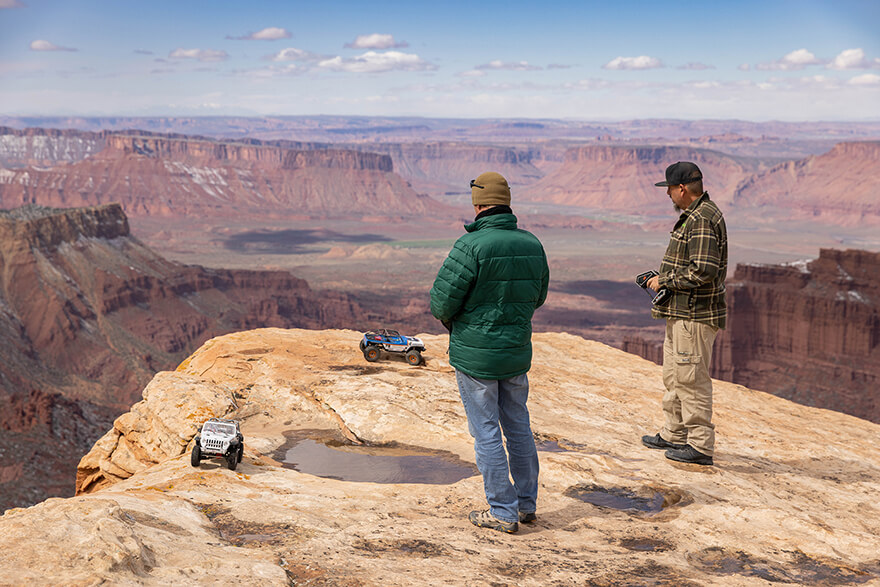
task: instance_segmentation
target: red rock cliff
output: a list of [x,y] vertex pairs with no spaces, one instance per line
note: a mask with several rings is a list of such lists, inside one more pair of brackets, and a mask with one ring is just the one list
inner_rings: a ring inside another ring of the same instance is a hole
[[87,131],[32,128],[18,130],[8,127],[0,127],[0,167],[51,166],[62,163],[70,163],[79,161],[100,151],[104,146],[104,133],[96,133]]
[[[729,310],[728,329],[719,333],[713,352],[712,373],[714,377],[764,391],[808,405],[835,410],[880,423],[880,253],[857,250],[844,251],[823,249],[818,259],[783,265],[738,265],[734,275],[727,285]],[[662,337],[653,340],[637,337],[625,338],[622,349],[662,364]]]
[[72,494],[76,460],[114,416],[128,408],[157,370],[171,369],[207,339],[227,332],[268,326],[316,328],[357,326],[362,312],[347,294],[312,290],[305,281],[286,272],[208,269],[169,262],[130,236],[128,221],[118,203],[94,208],[61,210],[32,206],[0,213],[0,401],[5,408],[0,413],[0,449],[7,458],[0,483],[13,483],[1,492],[0,509],[33,503],[52,495]]
[[419,195],[398,175],[393,172],[389,155],[339,149],[301,150],[249,141],[236,142],[187,137],[109,133],[106,138],[106,148],[94,156],[72,164],[44,169],[0,170],[0,205],[9,208],[31,203],[60,207],[94,206],[118,201],[128,215],[141,216],[219,215],[254,216],[286,214],[305,214],[325,216],[375,215],[402,216],[450,213],[446,206],[426,196]]
[[780,164],[745,181],[736,191],[734,202],[739,207],[774,207],[782,209],[789,217],[793,213],[811,218],[821,217],[836,222],[880,221],[880,175],[876,172],[880,164],[880,141],[839,143],[826,154]]
[[713,373],[717,377],[766,391],[806,404],[840,411],[880,423],[880,269],[880,253],[855,250],[844,251],[823,249],[815,261],[783,266],[739,265],[729,286],[730,321],[728,330],[720,335],[716,343]]
[[659,147],[603,146],[595,145],[569,149],[565,154],[564,162],[560,167],[526,190],[523,197],[527,199],[558,204],[625,211],[633,213],[667,211],[672,204],[661,188],[655,188],[654,183],[663,180],[666,166],[677,161],[686,160],[697,162],[704,174],[704,187],[716,201],[723,204],[730,202],[735,187],[755,170],[755,165],[745,165],[741,160],[716,151],[686,147]]

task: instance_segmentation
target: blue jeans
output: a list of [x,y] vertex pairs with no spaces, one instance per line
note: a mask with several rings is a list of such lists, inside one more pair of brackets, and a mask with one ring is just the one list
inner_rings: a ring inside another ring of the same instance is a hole
[[[506,522],[518,521],[518,512],[535,512],[538,486],[539,463],[526,405],[529,388],[527,374],[500,380],[490,380],[474,378],[456,369],[456,376],[460,394],[467,417],[469,431],[475,440],[476,464],[483,478],[485,494],[493,516]],[[502,429],[506,439],[507,453],[502,442]],[[510,476],[514,479],[511,485]]]

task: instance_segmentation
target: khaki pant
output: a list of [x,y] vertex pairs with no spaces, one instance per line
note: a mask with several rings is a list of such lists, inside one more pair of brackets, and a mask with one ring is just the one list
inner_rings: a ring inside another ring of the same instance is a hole
[[664,346],[663,378],[666,389],[662,404],[666,422],[661,432],[661,437],[671,443],[690,445],[702,453],[710,456],[714,455],[715,427],[711,422],[713,396],[712,383],[709,373],[713,344],[719,328],[698,322],[668,318]]

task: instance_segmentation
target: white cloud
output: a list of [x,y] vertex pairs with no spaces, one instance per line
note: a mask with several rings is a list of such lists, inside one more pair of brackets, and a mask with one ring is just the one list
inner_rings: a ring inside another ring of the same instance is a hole
[[865,56],[865,52],[860,48],[843,50],[832,62],[827,65],[828,68],[839,70],[862,69],[869,69],[880,68],[880,58],[876,58],[870,62]]
[[0,0],[0,9],[5,9],[14,8],[25,7],[25,4],[17,0]]
[[232,72],[236,75],[241,75],[258,79],[267,79],[285,76],[298,75],[306,72],[309,68],[296,64],[287,64],[289,65],[279,66],[272,65],[263,68],[248,70],[239,70]]
[[744,63],[744,64],[739,65],[737,69],[741,71],[748,71],[752,68],[751,67],[748,63]]
[[756,65],[756,69],[765,71],[772,70],[779,70],[783,71],[800,70],[809,65],[821,65],[827,61],[818,59],[811,52],[806,49],[798,49],[787,54],[780,59],[772,62],[760,63]]
[[705,64],[700,62],[690,62],[680,66],[676,68],[682,70],[700,70],[715,69],[714,65]]
[[485,71],[473,69],[474,70],[469,70],[462,72],[457,75],[460,77],[473,78],[480,77],[484,77],[487,75]]
[[659,68],[665,67],[661,60],[650,56],[639,56],[637,57],[618,57],[614,59],[602,66],[603,69],[614,70],[641,70]]
[[273,61],[279,62],[302,61],[316,61],[328,59],[328,56],[320,55],[296,48],[286,48],[269,57]]
[[169,58],[180,59],[195,59],[202,62],[213,62],[224,61],[228,59],[229,55],[224,50],[202,49],[187,49],[179,48],[169,53]]
[[256,32],[249,33],[242,36],[227,36],[226,39],[237,40],[275,40],[291,38],[291,33],[284,28],[274,27],[268,27]]
[[58,46],[48,41],[44,40],[34,40],[30,45],[30,49],[34,51],[65,51],[72,52],[77,51],[77,49],[68,47]]
[[860,86],[880,86],[880,75],[872,74],[864,74],[851,78],[847,83],[851,85]]
[[344,44],[346,48],[361,49],[379,49],[381,50],[393,48],[403,48],[409,45],[405,42],[396,42],[392,34],[383,34],[375,33],[367,35],[360,35],[352,42]]
[[334,71],[341,71],[353,73],[380,73],[392,71],[424,71],[436,69],[434,65],[421,59],[418,55],[392,51],[381,53],[369,51],[357,57],[344,59],[338,56],[318,62],[318,67]]
[[480,70],[501,70],[524,71],[528,71],[541,70],[541,67],[529,64],[527,61],[511,62],[504,62],[500,60],[494,60],[489,63],[475,66],[475,69]]

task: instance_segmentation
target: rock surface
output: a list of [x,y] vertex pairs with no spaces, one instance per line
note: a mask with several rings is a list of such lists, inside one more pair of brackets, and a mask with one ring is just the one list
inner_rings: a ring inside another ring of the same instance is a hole
[[[451,369],[445,361],[446,336],[425,336],[427,365],[416,368],[394,359],[368,364],[357,350],[357,332],[262,329],[213,338],[172,373],[159,373],[136,404],[81,462],[81,483],[93,492],[6,512],[0,519],[0,570],[6,583],[133,584],[203,583],[345,585],[653,585],[880,584],[880,510],[874,502],[880,486],[879,426],[846,415],[807,407],[732,384],[716,382],[715,403],[718,440],[715,468],[673,463],[637,440],[661,427],[661,378],[658,366],[604,345],[563,334],[535,334],[530,407],[542,465],[538,521],[513,536],[471,526],[466,512],[484,507],[481,478],[475,475],[447,484],[368,483],[325,478],[281,466],[279,460],[295,438],[346,438],[370,444],[374,452],[390,445],[441,450],[450,459],[473,462],[473,450]],[[192,468],[185,449],[200,422],[211,415],[241,418],[246,447],[244,460],[233,473],[212,460]],[[334,451],[358,454],[359,446],[337,442]]]

